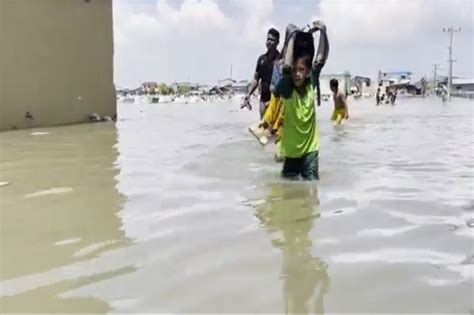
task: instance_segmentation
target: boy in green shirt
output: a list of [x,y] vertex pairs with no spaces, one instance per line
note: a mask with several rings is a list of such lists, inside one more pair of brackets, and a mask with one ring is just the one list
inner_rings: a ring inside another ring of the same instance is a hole
[[316,122],[315,99],[314,85],[311,79],[311,71],[312,67],[311,56],[307,55],[298,56],[292,68],[285,66],[283,70],[283,75],[278,87],[283,99],[284,116],[283,123],[283,132],[281,142],[281,151],[285,159],[282,172],[282,177],[290,179],[296,179],[301,176],[304,180],[319,180],[318,167],[319,137],[319,130]]

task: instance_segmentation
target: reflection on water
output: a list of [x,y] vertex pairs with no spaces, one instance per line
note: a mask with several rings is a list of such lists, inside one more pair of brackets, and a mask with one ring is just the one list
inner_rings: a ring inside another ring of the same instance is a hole
[[284,282],[283,288],[286,314],[324,314],[324,296],[328,290],[329,284],[329,278],[326,264],[319,258],[312,255],[313,244],[309,234],[314,225],[314,221],[320,216],[317,207],[319,202],[316,185],[305,183],[291,183],[277,182],[269,185],[269,191],[264,204],[259,207],[257,215],[265,228],[270,235],[274,246],[281,250],[283,257],[282,278]]
[[117,213],[121,208],[123,197],[115,190],[117,170],[114,165],[118,152],[113,148],[116,142],[116,132],[112,125],[99,125],[87,125],[59,128],[51,128],[46,132],[28,130],[2,133],[0,137],[1,145],[0,173],[2,178],[7,178],[11,185],[0,189],[1,211],[1,265],[0,276],[2,287],[1,311],[43,312],[77,310],[106,312],[109,308],[107,303],[96,298],[72,299],[62,299],[57,295],[70,289],[118,275],[116,271],[112,270],[90,275],[71,277],[56,271],[56,279],[39,274],[48,274],[65,266],[93,259],[102,253],[123,246],[126,242]]

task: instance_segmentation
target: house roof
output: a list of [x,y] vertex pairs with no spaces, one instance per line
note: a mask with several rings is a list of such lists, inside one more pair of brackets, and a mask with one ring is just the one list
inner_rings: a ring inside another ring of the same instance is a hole
[[455,85],[461,85],[474,84],[474,78],[456,78],[458,79],[453,79],[452,83]]
[[382,74],[387,75],[409,75],[414,74],[410,71],[389,71],[387,72],[382,72]]

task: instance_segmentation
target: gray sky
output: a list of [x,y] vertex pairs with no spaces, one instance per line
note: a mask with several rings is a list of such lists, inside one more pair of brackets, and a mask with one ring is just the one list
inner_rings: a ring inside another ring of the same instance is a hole
[[219,79],[229,76],[232,63],[234,79],[249,79],[253,74],[257,57],[265,51],[266,30],[270,27],[277,27],[283,39],[287,24],[305,25],[316,19],[321,19],[327,24],[330,43],[330,54],[324,73],[340,73],[347,70],[354,74],[376,77],[378,70],[412,70],[416,79],[424,75],[432,76],[432,63],[442,63],[442,74],[446,74],[447,67],[449,36],[441,30],[452,25],[463,29],[454,36],[454,74],[463,77],[474,77],[474,1],[470,0],[269,0],[114,0],[115,58],[115,81],[119,86],[134,87],[144,81],[172,82],[189,80],[193,82],[214,83]]

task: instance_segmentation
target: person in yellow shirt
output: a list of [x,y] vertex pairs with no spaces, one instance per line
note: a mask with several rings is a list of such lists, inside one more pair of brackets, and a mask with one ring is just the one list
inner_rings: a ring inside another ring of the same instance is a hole
[[264,145],[268,143],[268,138],[274,136],[276,144],[281,138],[283,122],[283,103],[281,97],[273,93],[272,92],[270,101],[268,106],[263,117],[257,125],[249,127],[249,131],[258,139],[260,143]]
[[276,162],[283,162],[284,158],[281,154],[281,145],[280,141],[282,137],[283,131],[283,118],[284,114],[283,101],[279,95],[272,93],[270,103],[266,111],[262,121],[260,125],[263,128],[268,128],[272,134],[275,138],[276,149],[274,158]]
[[272,93],[270,102],[268,107],[259,126],[262,128],[269,129],[272,135],[276,137],[275,142],[277,142],[281,139],[283,122],[283,103],[281,98],[279,95]]

